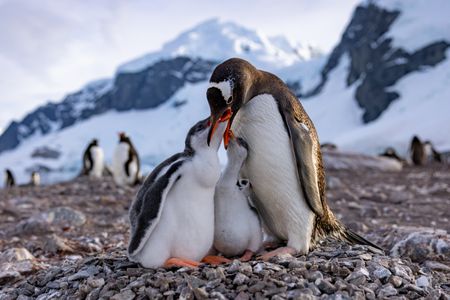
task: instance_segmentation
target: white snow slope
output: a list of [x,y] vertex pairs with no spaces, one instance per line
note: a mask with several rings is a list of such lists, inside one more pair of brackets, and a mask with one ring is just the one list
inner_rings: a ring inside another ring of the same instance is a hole
[[181,34],[173,40],[163,45],[162,49],[155,53],[151,53],[123,65],[119,67],[118,72],[135,72],[143,69],[159,59],[168,58],[179,56],[200,57],[215,61],[221,61],[231,57],[239,57],[250,61],[259,68],[266,69],[278,69],[289,66],[297,62],[308,60],[321,55],[319,50],[311,46],[292,42],[282,36],[269,37],[261,32],[248,29],[231,22],[226,22],[219,19],[212,19],[202,23],[187,31]]
[[[361,111],[354,98],[356,83],[347,88],[345,84],[349,62],[349,57],[343,57],[336,68],[332,71],[322,92],[315,97],[301,101],[317,128],[321,142],[333,142],[345,150],[375,154],[382,151],[388,146],[396,147],[401,154],[405,153],[412,135],[417,134],[423,139],[431,140],[438,150],[450,150],[450,58],[433,68],[427,68],[404,77],[391,89],[400,93],[400,97],[374,122],[364,125],[361,120]],[[93,137],[98,138],[109,164],[116,143],[118,131],[126,131],[131,137],[141,155],[144,174],[165,158],[183,149],[186,131],[198,120],[208,115],[209,110],[205,96],[207,82],[184,86],[168,101],[156,109],[143,111],[109,112],[79,123],[64,130],[44,136],[35,136],[23,142],[18,148],[0,155],[0,171],[4,168],[11,168],[21,184],[28,181],[30,168],[40,164],[50,167],[54,172],[42,175],[44,183],[64,180],[75,176],[81,168],[81,158],[84,148]],[[217,21],[209,21],[181,35],[173,42],[166,44],[161,52],[151,54],[122,66],[118,72],[136,71],[158,59],[184,54],[219,60],[234,56],[240,56],[267,70],[279,75],[284,80],[300,79],[305,86],[311,87],[318,81],[321,69],[326,59],[309,54],[298,55],[291,51],[292,42],[287,44],[279,38],[271,39],[234,24]],[[397,1],[379,0],[378,4],[401,9],[402,13],[387,35],[394,37],[394,42],[412,51],[438,39],[450,39],[447,20],[441,12],[441,7],[448,7],[448,0],[409,0]],[[31,158],[31,153],[37,148],[45,145],[63,153],[57,160]],[[430,41],[425,34],[420,33],[422,28],[429,28],[433,37]],[[186,104],[176,107],[172,104],[181,100],[187,100]],[[251,52],[244,51],[242,45],[250,46]],[[0,187],[3,183],[3,171],[0,175]],[[215,32],[212,37],[210,30]]]

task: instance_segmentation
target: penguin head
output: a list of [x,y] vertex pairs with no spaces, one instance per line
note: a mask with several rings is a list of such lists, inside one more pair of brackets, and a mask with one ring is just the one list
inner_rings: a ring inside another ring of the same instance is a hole
[[209,146],[207,141],[211,125],[209,118],[206,118],[196,123],[189,131],[187,135],[185,143],[186,149],[193,152],[203,149],[208,149],[210,145],[212,148],[217,150],[219,148],[222,138],[224,132],[226,127],[226,122],[219,122],[217,126],[216,133],[212,137]]
[[412,141],[413,144],[421,144],[421,142],[418,136],[414,135],[416,136],[413,136]]
[[98,140],[97,139],[93,139],[90,144],[92,146],[98,146]]
[[208,145],[216,129],[217,123],[224,121],[228,121],[227,130],[230,129],[235,116],[239,110],[249,99],[251,95],[250,90],[252,86],[252,82],[257,71],[251,64],[244,60],[236,58],[232,58],[222,63],[213,71],[207,91],[207,98],[210,108],[211,113],[210,118],[212,126],[211,126],[208,138]]
[[126,143],[130,144],[131,142],[131,141],[128,135],[124,132],[120,132],[118,133],[119,139],[119,143]]

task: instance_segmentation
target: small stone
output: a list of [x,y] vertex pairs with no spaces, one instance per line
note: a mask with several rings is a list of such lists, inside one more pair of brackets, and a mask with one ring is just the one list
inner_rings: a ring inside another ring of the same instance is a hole
[[90,276],[87,280],[87,284],[92,287],[94,288],[101,287],[105,284],[105,280],[102,278],[98,278],[98,279],[91,277]]
[[397,291],[391,284],[386,284],[386,285],[381,287],[378,292],[376,297],[383,298],[389,297],[397,295],[398,292]]
[[412,284],[406,284],[400,291],[402,292],[407,291],[411,291],[417,293],[422,296],[426,294],[426,292],[421,288]]
[[390,276],[389,282],[396,288],[400,287],[403,283],[403,281],[401,277],[395,275],[391,277]]
[[196,298],[196,299],[200,299],[200,300],[204,299],[208,299],[209,297],[207,292],[206,292],[205,288],[194,288],[193,291]]
[[145,289],[145,293],[148,298],[153,299],[157,298],[160,293],[157,289],[150,287],[149,287]]
[[422,275],[421,277],[420,275],[420,277],[416,279],[416,284],[418,287],[425,288],[430,286],[430,284],[429,280],[427,276]]
[[240,266],[239,272],[240,272],[246,275],[251,275],[252,273],[252,268],[249,263],[242,263],[241,268]]
[[310,281],[314,282],[319,279],[323,279],[323,274],[319,271],[312,271],[314,272],[310,272],[306,274],[307,279]]
[[91,276],[91,275],[88,271],[84,270],[82,270],[68,277],[68,281],[74,281],[78,280],[85,279]]
[[233,281],[233,284],[236,285],[241,285],[247,282],[248,281],[248,277],[245,275],[241,273],[237,273]]
[[374,276],[381,281],[381,282],[386,283],[391,275],[392,274],[390,270],[380,265],[373,271]]
[[250,298],[250,296],[246,293],[242,291],[243,292],[241,292],[236,296],[235,300],[249,300]]
[[369,273],[367,269],[363,267],[362,267],[355,269],[352,273],[345,278],[346,281],[350,281],[360,277],[365,277],[369,278]]
[[49,282],[47,285],[48,288],[53,289],[58,289],[60,288],[60,284],[58,282],[52,281],[54,282]]
[[439,271],[450,272],[450,267],[442,263],[434,261],[426,261],[424,264],[426,267],[430,269],[435,271]]
[[407,281],[411,281],[411,276],[410,278],[409,273],[411,273],[411,271],[408,267],[404,266],[396,265],[395,267],[394,265],[393,271],[394,275],[399,276],[403,278],[409,280]]
[[264,264],[262,263],[257,263],[253,268],[253,272],[257,274],[260,274],[264,269]]
[[224,269],[222,267],[219,267],[215,268],[207,268],[205,271],[205,275],[208,280],[221,279],[221,280],[225,279]]
[[300,299],[304,300],[315,299],[315,297],[310,289],[306,288],[302,288],[304,289],[299,289],[291,290],[287,292],[287,298],[290,299]]
[[134,299],[136,295],[135,294],[132,290],[127,289],[123,291],[122,291],[119,293],[114,295],[111,299],[112,300],[132,300]]
[[366,277],[365,276],[362,276],[349,280],[349,283],[354,285],[356,286],[360,286],[364,285],[367,281]]
[[12,248],[0,253],[0,265],[1,263],[12,262],[17,262],[25,260],[32,260],[36,259],[34,257],[27,249],[23,248]]
[[250,293],[254,294],[254,293],[262,291],[263,289],[266,285],[267,284],[263,281],[257,281],[257,283],[249,287],[248,290]]
[[368,261],[372,260],[372,255],[368,253],[364,253],[364,254],[359,255],[359,258],[364,259],[362,260]]
[[323,293],[330,294],[334,293],[337,290],[335,286],[328,281],[326,280],[321,279],[317,279],[315,282],[315,284]]
[[227,272],[230,273],[235,273],[239,271],[241,265],[240,261],[235,259],[235,260],[232,261],[232,262],[227,269]]
[[3,284],[10,281],[16,280],[21,277],[20,273],[16,271],[11,270],[8,270],[4,271],[0,271],[0,284]]
[[214,299],[223,300],[227,300],[227,296],[226,298],[222,293],[215,291],[211,293],[210,296]]

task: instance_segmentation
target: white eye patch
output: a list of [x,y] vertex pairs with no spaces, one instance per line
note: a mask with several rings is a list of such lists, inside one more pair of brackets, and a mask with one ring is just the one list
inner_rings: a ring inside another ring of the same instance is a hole
[[228,105],[231,102],[232,98],[231,99],[232,93],[232,82],[228,80],[226,80],[218,83],[214,82],[210,82],[208,88],[214,87],[220,90],[224,99]]

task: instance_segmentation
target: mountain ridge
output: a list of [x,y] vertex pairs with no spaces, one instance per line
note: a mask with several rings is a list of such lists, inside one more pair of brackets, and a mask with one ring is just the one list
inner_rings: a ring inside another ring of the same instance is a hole
[[[416,15],[415,9],[424,5],[422,0],[413,0],[406,10],[380,0],[364,2],[356,8],[338,44],[328,56],[311,56],[307,61],[284,59],[285,67],[279,68],[276,57],[272,66],[262,53],[268,53],[255,46],[254,63],[258,67],[268,63],[268,70],[280,76],[301,99],[303,105],[316,126],[321,142],[333,142],[344,150],[374,154],[381,152],[388,146],[394,147],[402,154],[406,153],[410,137],[416,134],[435,143],[437,149],[450,149],[450,129],[445,112],[450,112],[450,104],[444,101],[450,94],[450,62],[448,58],[450,53],[447,29],[432,25],[428,15],[422,17],[428,20],[414,19],[413,23],[404,21]],[[137,148],[142,151],[143,163],[148,170],[181,143],[189,125],[208,114],[208,106],[204,99],[209,75],[221,58],[209,60],[205,58],[173,55],[169,52],[147,65],[148,59],[132,61],[127,72],[119,68],[114,79],[98,82],[89,88],[67,96],[61,103],[51,103],[39,108],[19,122],[12,123],[0,138],[0,165],[15,166],[24,174],[42,167],[72,174],[79,168],[78,154],[92,137],[100,137],[105,148],[113,147],[115,141],[114,130],[127,131],[136,139]],[[437,40],[422,36],[404,47],[400,47],[397,40],[409,40],[402,34],[411,32],[408,26],[416,27],[414,22],[423,23],[434,30],[433,35]],[[62,155],[54,160],[32,156],[35,151],[48,147]],[[176,54],[182,42],[170,47]],[[192,30],[187,30],[185,34],[190,41]],[[425,126],[416,120],[427,118]],[[232,39],[228,43],[232,50],[235,45]],[[78,141],[72,141],[69,134],[77,137]],[[283,39],[276,41],[282,49]],[[436,20],[437,24],[448,24],[444,21]]]

